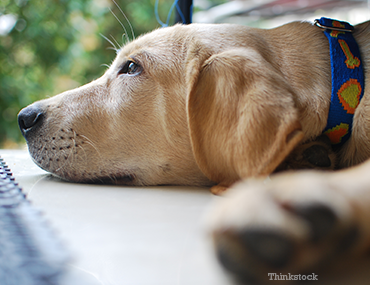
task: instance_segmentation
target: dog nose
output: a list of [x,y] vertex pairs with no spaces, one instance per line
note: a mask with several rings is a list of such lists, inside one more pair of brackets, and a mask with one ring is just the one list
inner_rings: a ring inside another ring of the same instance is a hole
[[44,118],[44,114],[42,110],[39,105],[40,104],[33,104],[27,107],[26,107],[19,112],[18,117],[18,123],[23,136],[26,137],[26,135],[35,131],[41,126]]

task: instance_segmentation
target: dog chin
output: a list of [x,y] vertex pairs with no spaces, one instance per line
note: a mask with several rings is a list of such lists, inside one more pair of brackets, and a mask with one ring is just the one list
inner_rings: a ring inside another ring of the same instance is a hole
[[135,175],[129,174],[124,175],[120,174],[122,175],[116,176],[116,175],[100,177],[89,179],[85,181],[81,181],[79,182],[90,184],[118,185],[134,185],[135,183]]
[[95,173],[91,174],[84,172],[78,173],[73,171],[69,172],[63,171],[51,171],[47,169],[43,168],[45,170],[49,172],[53,175],[63,180],[74,183],[94,184],[109,185],[136,185],[137,183],[135,175],[131,174],[125,174],[119,173],[121,174],[107,175],[108,174],[96,175]]

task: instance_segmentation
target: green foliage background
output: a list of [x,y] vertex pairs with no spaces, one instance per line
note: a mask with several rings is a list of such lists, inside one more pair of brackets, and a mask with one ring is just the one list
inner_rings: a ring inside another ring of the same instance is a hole
[[[120,44],[124,44],[123,29],[110,10],[119,18],[126,28],[131,39],[129,25],[112,0],[0,0],[0,16],[10,14],[17,16],[17,23],[10,33],[0,37],[0,148],[16,147],[24,142],[17,125],[17,114],[20,109],[37,100],[51,96],[86,83],[102,75],[106,69],[105,64],[110,64],[115,56],[115,50],[107,50],[112,46],[100,33],[114,42],[113,38]],[[154,14],[155,0],[117,0],[118,4],[130,20],[136,36],[159,27]],[[164,22],[174,0],[159,0],[159,15]]]

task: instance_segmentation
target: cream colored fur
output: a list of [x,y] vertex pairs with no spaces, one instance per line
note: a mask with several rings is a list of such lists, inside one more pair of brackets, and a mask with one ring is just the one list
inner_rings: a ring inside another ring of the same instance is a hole
[[[178,26],[160,29],[143,36],[123,47],[110,67],[102,77],[84,86],[36,103],[45,113],[45,121],[39,133],[28,140],[29,150],[36,163],[46,170],[72,181],[110,180],[116,183],[136,185],[173,184],[198,185],[220,184],[212,190],[217,193],[242,178],[265,176],[272,172],[299,143],[314,139],[320,135],[326,124],[331,90],[328,42],[322,30],[309,23],[294,22],[272,30],[263,30],[234,25],[200,25]],[[352,137],[340,153],[339,166],[345,167],[360,163],[370,156],[369,88],[366,87],[363,99],[356,112]],[[369,63],[370,31],[369,22],[356,27],[354,35],[358,42],[362,53],[365,72],[366,86],[370,85]],[[136,62],[142,71],[137,75],[119,74],[121,68],[129,60]]]

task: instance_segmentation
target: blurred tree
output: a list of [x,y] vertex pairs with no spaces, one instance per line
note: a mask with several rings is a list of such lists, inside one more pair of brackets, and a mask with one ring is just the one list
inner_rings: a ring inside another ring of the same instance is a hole
[[[115,56],[115,52],[107,50],[111,45],[102,35],[115,43],[124,44],[123,29],[111,11],[122,21],[128,32],[128,37],[132,38],[129,26],[125,18],[112,0],[47,0],[43,1],[21,0],[0,0],[0,147],[14,147],[20,142],[24,142],[17,126],[17,114],[20,109],[33,102],[84,84],[102,75],[106,69],[105,64],[110,64]],[[136,35],[146,32],[159,27],[154,14],[155,0],[115,0],[130,20]],[[159,15],[162,19],[166,19],[173,0],[159,0]],[[1,27],[10,26],[8,32]]]

